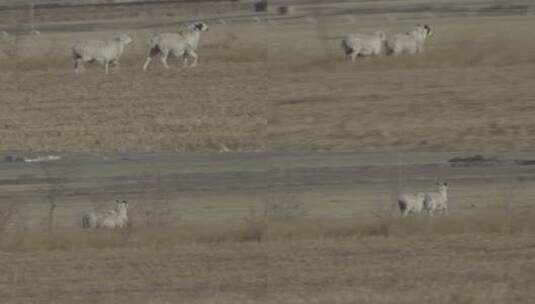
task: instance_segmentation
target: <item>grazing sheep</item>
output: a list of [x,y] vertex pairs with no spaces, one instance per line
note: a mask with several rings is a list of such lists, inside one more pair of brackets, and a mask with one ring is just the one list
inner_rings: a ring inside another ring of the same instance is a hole
[[0,36],[7,38],[10,36],[8,32],[4,30],[0,32]]
[[119,66],[119,59],[123,52],[126,45],[130,44],[133,40],[128,34],[121,34],[113,39],[105,41],[95,40],[88,40],[79,42],[74,45],[72,49],[72,54],[74,62],[75,73],[78,74],[83,67],[83,62],[92,62],[96,61],[105,66],[105,73],[108,74],[109,70],[109,64],[112,63],[117,67]]
[[386,49],[388,54],[400,55],[405,52],[410,54],[414,54],[418,52],[423,52],[425,40],[432,35],[431,28],[427,25],[417,25],[415,29],[403,34],[396,34],[389,36],[386,40]]
[[166,69],[170,69],[167,63],[167,59],[170,53],[171,54],[178,58],[182,57],[184,66],[187,66],[188,62],[188,56],[192,57],[193,61],[190,67],[195,67],[197,64],[198,56],[195,52],[198,46],[201,32],[209,30],[208,29],[207,25],[201,22],[190,25],[185,29],[176,33],[163,33],[153,36],[148,40],[149,50],[147,58],[143,66],[143,72],[147,69],[153,57],[159,54],[163,65]]
[[341,45],[345,53],[347,59],[349,56],[354,63],[357,56],[368,56],[377,55],[381,54],[386,37],[385,33],[383,31],[379,31],[373,34],[350,34],[345,37],[342,41]]
[[437,182],[437,191],[433,192],[429,192],[425,194],[424,209],[429,215],[433,216],[435,212],[439,212],[444,215],[448,215],[448,210],[447,201],[448,199],[447,194],[448,186],[447,182]]
[[422,192],[418,192],[416,193],[403,193],[399,195],[398,200],[398,205],[400,209],[402,216],[406,216],[411,213],[421,214],[424,206],[424,202],[426,194]]
[[123,200],[116,200],[117,205],[115,209],[103,211],[104,212],[92,212],[85,214],[82,218],[82,227],[87,229],[90,228],[105,228],[109,229],[120,228],[125,228],[127,224],[128,219],[127,214],[127,209],[128,205],[127,201]]

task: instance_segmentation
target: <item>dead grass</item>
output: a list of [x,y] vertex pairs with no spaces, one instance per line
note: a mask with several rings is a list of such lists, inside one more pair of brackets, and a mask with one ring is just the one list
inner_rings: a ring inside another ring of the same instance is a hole
[[280,220],[258,219],[231,223],[179,223],[174,227],[133,227],[128,231],[59,231],[53,235],[39,233],[12,235],[4,240],[0,251],[1,265],[0,294],[6,302],[27,302],[37,298],[39,302],[70,303],[84,303],[88,301],[146,303],[186,302],[191,303],[231,303],[286,303],[309,302],[348,303],[412,303],[424,300],[433,303],[465,302],[470,303],[508,302],[529,303],[533,295],[531,284],[535,226],[532,216],[518,215],[513,223],[515,229],[505,232],[503,213],[461,217],[425,218],[394,218],[308,219]]
[[480,235],[529,235],[535,233],[535,222],[531,212],[518,213],[509,216],[506,211],[494,210],[462,215],[430,218],[425,216],[403,218],[395,216],[369,217],[286,217],[272,216],[251,217],[241,220],[216,221],[211,223],[207,221],[179,221],[169,222],[133,221],[125,231],[88,231],[75,228],[57,230],[53,233],[34,231],[5,231],[0,246],[6,251],[69,250],[78,250],[90,248],[118,248],[169,247],[187,244],[270,242],[283,242],[305,240],[342,239],[357,239],[381,237],[397,239],[417,236],[422,237],[438,237],[467,234]]
[[[315,149],[320,150],[371,151],[384,150],[439,151],[496,150],[509,151],[530,149],[533,127],[527,115],[533,109],[529,106],[531,67],[535,61],[535,56],[524,51],[532,47],[532,34],[525,31],[526,19],[483,19],[467,19],[439,20],[433,23],[436,35],[429,40],[426,53],[420,56],[409,56],[381,58],[365,58],[353,65],[342,62],[340,51],[336,47],[337,39],[330,40],[328,49],[317,43],[311,46],[311,50],[324,50],[324,56],[299,56],[290,51],[288,56],[295,56],[292,64],[279,64],[282,71],[277,77],[279,81],[270,92],[270,108],[267,135],[268,146],[274,149],[299,150]],[[336,27],[330,36],[338,37],[344,32]],[[378,25],[366,25],[360,31],[370,31]],[[400,28],[409,28],[411,24],[399,24]],[[313,32],[304,32],[312,39]],[[400,30],[393,27],[390,31]]]
[[[19,49],[15,60],[1,60],[0,88],[4,98],[0,150],[104,151],[234,151],[266,150],[448,151],[488,150],[503,151],[530,150],[534,145],[530,82],[535,58],[532,52],[532,19],[522,17],[437,19],[433,24],[436,33],[429,42],[426,53],[419,56],[409,56],[365,59],[352,66],[343,62],[337,38],[354,29],[352,25],[331,21],[326,22],[326,41],[319,36],[317,26],[310,24],[292,24],[273,26],[258,24],[211,25],[210,30],[202,39],[200,66],[195,69],[181,69],[177,60],[172,62],[173,69],[166,72],[156,60],[147,73],[139,71],[146,51],[144,41],[152,32],[167,31],[173,28],[127,31],[135,37],[135,43],[127,49],[120,70],[105,78],[101,66],[89,66],[85,74],[75,78],[72,71],[69,49],[75,40],[86,38],[107,38],[112,32],[56,33],[21,37],[15,46]],[[387,23],[385,30],[394,31],[409,28],[418,20]],[[360,23],[360,31],[371,31],[384,24],[367,20]],[[7,53],[14,53],[7,44]]]

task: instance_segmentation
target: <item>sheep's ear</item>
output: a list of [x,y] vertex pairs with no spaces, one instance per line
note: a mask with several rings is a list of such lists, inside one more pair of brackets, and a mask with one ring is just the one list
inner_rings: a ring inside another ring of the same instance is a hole
[[448,186],[448,183],[446,182],[443,183],[444,186]]

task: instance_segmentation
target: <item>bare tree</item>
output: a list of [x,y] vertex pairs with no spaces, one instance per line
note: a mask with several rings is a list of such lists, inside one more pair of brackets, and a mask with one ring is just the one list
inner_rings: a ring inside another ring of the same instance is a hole
[[72,165],[68,166],[64,166],[48,162],[39,162],[38,165],[44,173],[47,186],[46,200],[49,207],[48,211],[47,220],[47,228],[50,233],[53,233],[54,225],[55,213],[57,206],[57,199],[66,192],[67,188],[65,182],[68,177],[71,176],[75,168],[72,167]]

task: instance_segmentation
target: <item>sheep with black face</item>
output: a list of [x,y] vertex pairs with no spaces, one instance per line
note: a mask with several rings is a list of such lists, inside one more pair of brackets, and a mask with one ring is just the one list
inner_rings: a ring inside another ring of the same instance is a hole
[[164,67],[168,70],[167,57],[171,54],[178,58],[182,58],[184,66],[188,66],[188,57],[194,58],[190,66],[193,67],[197,66],[198,56],[195,52],[199,43],[201,32],[209,30],[206,24],[201,22],[197,22],[188,26],[184,29],[176,33],[163,33],[155,35],[148,40],[148,44],[149,48],[148,55],[142,69],[146,71],[154,56],[160,55],[161,61]]

